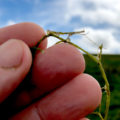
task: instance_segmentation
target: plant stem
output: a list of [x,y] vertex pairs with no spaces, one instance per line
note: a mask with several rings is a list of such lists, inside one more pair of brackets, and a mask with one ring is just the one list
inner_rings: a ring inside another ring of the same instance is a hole
[[[83,49],[77,45],[69,41],[67,43],[71,44],[72,45],[86,53],[92,60],[98,64],[99,64],[99,67],[103,78],[105,82],[106,89],[105,89],[107,94],[106,95],[107,99],[106,97],[106,107],[104,120],[107,120],[109,110],[110,100],[110,90],[108,81],[103,67],[101,61],[101,57],[102,49],[100,52],[100,59],[99,60],[95,57]],[[53,33],[52,35],[57,38],[61,40],[62,42],[66,42],[66,40]]]
[[59,35],[65,35],[65,34],[69,35],[80,34],[85,32],[85,30],[78,31],[74,32],[60,32],[52,31],[48,30],[47,33],[50,34],[48,33],[53,33]]
[[[92,60],[98,64],[103,78],[105,82],[105,86],[104,86],[106,93],[106,106],[104,119],[102,116],[99,110],[99,112],[93,112],[98,115],[100,115],[98,116],[102,119],[100,120],[107,120],[108,116],[109,109],[110,103],[110,90],[108,81],[103,67],[101,61],[102,48],[102,44],[100,47],[100,53],[98,58],[97,58],[88,52],[77,45],[71,42],[66,39],[64,39],[58,35],[62,35],[66,34],[70,35],[83,33],[85,31],[73,32],[61,32],[49,31],[48,30],[47,35],[43,36],[43,39],[42,37],[36,46],[37,48],[41,42],[46,38],[50,36],[52,36],[58,38],[61,42],[65,42],[70,44],[79,49],[88,55]],[[58,41],[57,43],[59,43]]]
[[98,59],[94,56],[89,53],[88,52],[77,45],[71,42],[66,42],[72,45],[81,50],[89,56],[94,62],[98,63]]
[[48,37],[52,35],[50,34],[46,34],[48,35],[44,35],[39,41],[36,46],[37,48],[41,42]]
[[101,114],[102,113],[96,112],[91,113],[97,115],[98,115],[101,120],[105,120],[104,119]]
[[109,110],[110,102],[110,89],[108,81],[103,67],[101,62],[99,62],[99,67],[103,78],[105,82],[105,86],[106,96],[106,107],[104,120],[107,120]]

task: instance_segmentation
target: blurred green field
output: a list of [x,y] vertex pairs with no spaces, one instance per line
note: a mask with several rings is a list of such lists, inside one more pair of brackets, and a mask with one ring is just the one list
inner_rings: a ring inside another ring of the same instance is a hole
[[[110,107],[109,116],[108,120],[120,120],[120,55],[102,55],[102,62],[110,84],[111,94],[111,102]],[[104,85],[104,80],[102,79],[100,71],[97,64],[93,61],[86,55],[84,55],[86,63],[86,68],[85,73],[88,73],[94,76],[99,82],[102,88]],[[92,120],[101,120],[95,115],[89,115],[88,118],[90,118]],[[105,99],[105,92],[103,92],[103,103]],[[102,106],[102,111],[104,111],[105,105],[104,103]],[[103,114],[104,116],[104,113]]]

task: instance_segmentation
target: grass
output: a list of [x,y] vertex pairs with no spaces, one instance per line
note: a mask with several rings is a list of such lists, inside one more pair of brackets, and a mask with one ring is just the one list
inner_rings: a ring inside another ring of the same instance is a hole
[[[120,120],[120,55],[102,55],[102,62],[105,69],[105,71],[107,75],[108,80],[109,80],[111,92],[111,101],[109,115],[108,120]],[[101,78],[101,74],[97,64],[92,61],[87,55],[84,55],[86,63],[86,68],[85,73],[88,73],[95,77],[97,79],[101,86],[102,88],[104,85],[104,81],[102,77]],[[92,120],[99,120],[99,118],[94,115],[89,115],[88,117]],[[102,104],[102,113],[104,116],[104,112],[105,104]],[[105,100],[105,94],[103,91],[103,103]]]

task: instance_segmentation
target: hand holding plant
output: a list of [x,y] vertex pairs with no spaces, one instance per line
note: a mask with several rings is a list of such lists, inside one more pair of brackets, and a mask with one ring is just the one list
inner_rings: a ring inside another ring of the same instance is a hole
[[[108,110],[109,110],[110,96],[109,85],[103,68],[101,62],[101,46],[100,54],[97,58],[90,54],[86,51],[70,41],[70,36],[74,34],[79,34],[85,31],[65,33],[50,31],[45,35],[44,30],[37,25],[32,23],[21,23],[15,25],[3,28],[0,29],[0,56],[1,54],[0,61],[0,103],[1,119],[21,120],[24,119],[28,120],[32,119],[37,120],[41,119],[46,120],[77,120],[82,119],[87,115],[93,112],[99,105],[101,101],[101,90],[100,86],[96,80],[92,76],[83,73],[85,68],[85,62],[83,56],[78,49],[79,49],[86,53],[93,61],[97,62],[100,68],[103,77],[105,81],[105,85],[104,88],[107,94],[105,116],[102,116],[100,112],[95,112],[95,114],[99,115],[102,120],[107,120]],[[60,40],[59,44],[57,44],[49,48],[46,48],[47,44],[47,37],[54,36]],[[67,34],[69,38],[63,39],[60,35],[63,34]],[[32,53],[30,50],[31,47]]]

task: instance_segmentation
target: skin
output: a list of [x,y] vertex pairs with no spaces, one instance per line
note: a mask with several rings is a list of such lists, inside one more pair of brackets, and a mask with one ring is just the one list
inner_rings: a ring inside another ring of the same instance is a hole
[[[87,74],[83,73],[85,68],[85,63],[83,55],[74,47],[65,43],[59,44],[46,49],[47,44],[47,40],[45,40],[38,46],[44,50],[44,54],[39,51],[38,50],[34,58],[32,58],[32,54],[29,48],[35,46],[40,39],[45,33],[43,29],[39,26],[33,23],[20,23],[15,25],[14,25],[3,28],[0,29],[0,74],[0,107],[1,119],[20,120],[81,120],[89,120],[84,117],[96,109],[100,103],[102,94],[100,86],[96,80],[91,76]],[[30,67],[33,70],[30,74]]]

